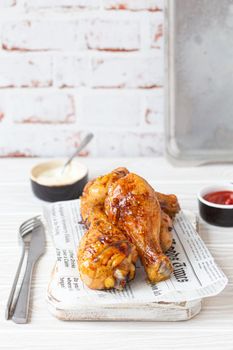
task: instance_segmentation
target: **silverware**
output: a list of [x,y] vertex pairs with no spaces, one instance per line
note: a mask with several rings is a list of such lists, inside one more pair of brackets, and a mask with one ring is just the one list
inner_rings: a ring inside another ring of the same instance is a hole
[[94,136],[92,133],[88,133],[85,137],[81,142],[80,144],[74,153],[70,157],[64,165],[62,169],[62,173],[63,173],[65,169],[70,163],[76,155],[78,155],[83,148],[89,143]]
[[41,221],[39,226],[35,227],[32,231],[32,235],[29,247],[29,249],[26,268],[24,276],[14,311],[12,316],[12,320],[16,323],[27,323],[28,317],[29,302],[30,294],[31,279],[34,267],[37,261],[40,257],[45,251],[45,236],[44,227]]
[[22,223],[19,229],[19,234],[20,240],[22,243],[22,250],[20,259],[19,264],[17,269],[12,287],[10,293],[7,303],[6,309],[5,312],[5,318],[8,319],[11,317],[12,310],[11,309],[14,296],[17,284],[24,259],[25,255],[26,248],[29,244],[30,240],[29,233],[31,233],[34,228],[38,227],[41,223],[39,219],[40,215],[35,217],[31,218]]

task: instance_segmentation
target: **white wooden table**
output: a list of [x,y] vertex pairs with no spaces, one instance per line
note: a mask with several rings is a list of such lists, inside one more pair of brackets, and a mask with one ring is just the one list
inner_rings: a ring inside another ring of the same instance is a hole
[[[141,350],[150,349],[216,349],[233,350],[233,228],[225,229],[208,225],[200,221],[200,234],[218,263],[229,278],[229,284],[220,295],[204,300],[202,312],[190,321],[174,323],[170,322],[163,323],[143,322],[69,322],[59,321],[50,315],[47,309],[45,299],[46,289],[50,273],[55,257],[51,241],[47,237],[47,250],[45,255],[41,258],[33,278],[33,285],[31,297],[30,323],[26,325],[16,325],[11,321],[4,321],[4,314],[6,302],[20,254],[20,249],[18,245],[17,230],[20,223],[24,220],[40,212],[42,203],[32,195],[30,187],[29,176],[30,168],[41,160],[37,159],[0,159],[0,349],[57,350],[62,349],[67,350],[100,349],[104,350],[127,349]],[[89,168],[91,177],[104,173],[118,166],[126,166],[131,170],[145,177],[154,187],[163,192],[172,192],[178,195],[182,207],[197,212],[196,192],[204,185],[224,180],[233,182],[233,165],[209,166],[197,168],[174,168],[163,159],[133,158],[135,159],[81,159]]]

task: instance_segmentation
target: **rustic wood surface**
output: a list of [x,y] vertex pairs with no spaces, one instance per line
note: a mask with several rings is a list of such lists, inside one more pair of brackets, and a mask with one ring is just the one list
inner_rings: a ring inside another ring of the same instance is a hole
[[[33,277],[30,312],[30,323],[26,325],[18,325],[4,319],[5,306],[20,254],[17,232],[19,224],[26,219],[41,212],[42,202],[35,198],[31,192],[29,178],[30,168],[40,160],[39,159],[0,159],[0,166],[0,332],[0,349],[31,349],[35,350],[70,349],[131,349],[135,350],[152,348],[163,349],[215,349],[233,350],[233,228],[223,228],[211,226],[201,221],[199,227],[200,234],[218,263],[229,279],[229,284],[220,295],[204,300],[202,312],[192,320],[184,322],[82,322],[65,322],[57,320],[48,312],[45,300],[46,290],[51,268],[55,257],[51,242],[48,237],[46,254],[40,260]],[[198,212],[196,193],[204,185],[221,181],[233,181],[233,165],[215,165],[196,168],[174,168],[161,158],[155,159],[142,158],[126,159],[90,159],[81,160],[89,166],[90,178],[108,171],[117,166],[127,166],[130,170],[138,173],[143,176],[160,191],[176,193],[183,208]]]

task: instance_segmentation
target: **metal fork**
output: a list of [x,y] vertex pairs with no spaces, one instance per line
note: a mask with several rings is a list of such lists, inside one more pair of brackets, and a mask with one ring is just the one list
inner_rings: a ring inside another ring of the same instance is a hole
[[12,287],[10,293],[7,303],[6,309],[5,312],[5,318],[8,320],[11,316],[13,310],[11,310],[13,300],[20,273],[24,259],[25,255],[26,248],[29,242],[28,235],[28,234],[32,232],[33,229],[37,227],[41,224],[40,217],[39,215],[24,221],[26,222],[22,223],[19,229],[19,236],[21,240],[22,244],[22,250],[20,259],[19,264],[17,269]]

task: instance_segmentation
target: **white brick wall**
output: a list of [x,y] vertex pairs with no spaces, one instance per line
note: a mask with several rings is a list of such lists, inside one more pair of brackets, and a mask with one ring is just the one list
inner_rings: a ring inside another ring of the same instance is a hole
[[25,0],[24,3],[27,8],[41,9],[42,8],[49,8],[53,9],[57,7],[67,8],[90,9],[94,9],[99,8],[101,1],[99,0]]
[[140,26],[138,20],[130,19],[125,20],[105,19],[107,20],[97,18],[87,23],[87,31],[86,35],[87,43],[87,47],[90,49],[102,50],[107,51],[132,51],[139,50],[140,46]]
[[150,91],[150,93],[145,96],[144,107],[144,118],[143,118],[145,122],[149,127],[154,126],[154,129],[158,132],[162,132],[163,130],[163,116],[164,112],[163,99],[163,94],[161,89],[157,89],[157,90]]
[[161,0],[124,0],[126,1],[118,0],[103,0],[105,8],[111,10],[134,10],[132,11],[141,10],[146,10],[153,11],[162,10],[163,6],[163,1]]
[[130,127],[139,126],[140,120],[140,105],[138,97],[135,93],[136,92],[130,93],[127,91],[123,94],[120,92],[101,91],[99,92],[93,92],[83,97],[82,101],[83,107],[83,115],[82,122],[84,126],[85,124],[91,128],[92,125],[96,127],[109,127],[111,131],[111,129],[119,126],[126,127]]
[[16,123],[45,123],[50,124],[69,123],[73,123],[75,120],[75,111],[74,96],[70,94],[60,91],[55,92],[47,91],[39,90],[41,91],[32,91],[26,92],[22,91],[14,92],[9,93],[7,102],[6,117],[12,120]]
[[71,54],[73,55],[60,55],[54,58],[53,73],[54,71],[54,85],[62,88],[67,87],[73,87],[90,86],[90,79],[91,73],[90,60],[87,54],[82,55],[84,56],[77,55]]
[[77,50],[85,49],[86,46],[85,41],[85,34],[83,30],[84,24],[82,21],[75,21],[70,19],[66,20],[33,20],[9,21],[2,25],[2,44],[4,49],[18,51],[32,51],[69,50]]
[[2,53],[0,56],[0,88],[11,87],[11,88],[18,87],[37,87],[48,86],[52,85],[52,74],[51,57],[39,54],[36,55],[32,54],[13,53],[9,54]]
[[163,84],[163,66],[161,58],[154,55],[148,56],[131,55],[126,57],[105,57],[93,59],[92,63],[93,69],[93,87],[99,88],[103,87],[126,88],[148,88],[161,87]]
[[62,156],[72,153],[83,135],[89,130],[94,132],[95,138],[83,155],[100,156],[155,156],[163,152],[163,0],[0,0],[0,156]]

